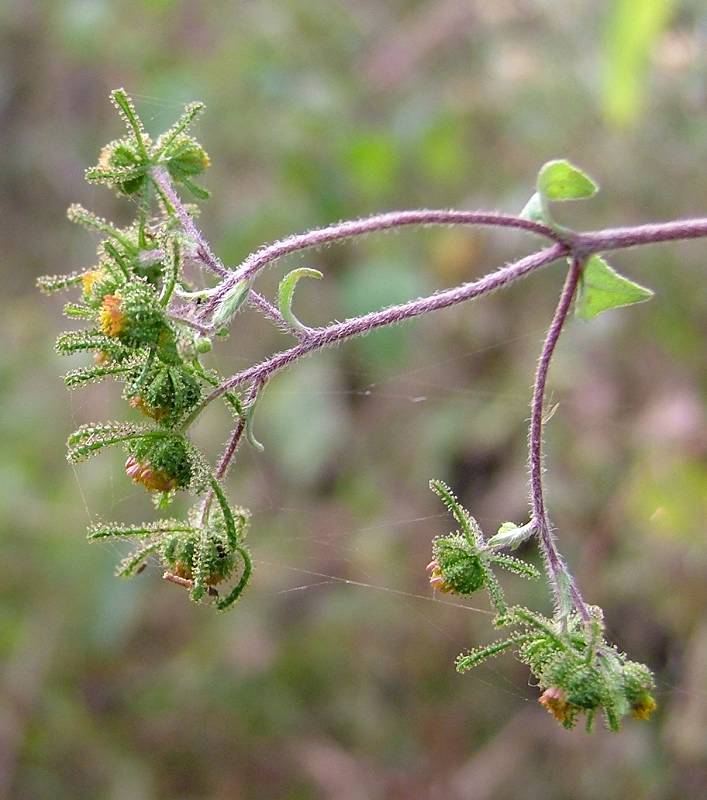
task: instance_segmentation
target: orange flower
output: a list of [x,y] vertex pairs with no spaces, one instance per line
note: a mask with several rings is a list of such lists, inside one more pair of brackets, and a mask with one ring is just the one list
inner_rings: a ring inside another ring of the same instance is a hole
[[566,693],[558,687],[550,687],[543,692],[538,701],[542,705],[552,714],[557,721],[564,722],[567,718],[569,709],[569,705],[566,700]]
[[129,401],[130,406],[138,410],[142,413],[156,421],[163,419],[169,412],[168,409],[161,407],[153,407],[147,404],[142,396],[137,395],[131,398]]
[[162,492],[169,491],[175,488],[177,482],[175,478],[158,469],[153,469],[151,465],[147,462],[143,463],[139,462],[133,456],[129,456],[125,463],[125,469],[126,473],[134,482],[142,484],[149,491]]
[[111,294],[104,297],[100,312],[100,323],[102,331],[108,336],[115,337],[119,335],[124,329],[126,319],[121,307],[122,299],[118,294]]
[[639,697],[632,707],[632,714],[635,718],[643,720],[648,720],[657,707],[657,704],[654,698],[650,694],[646,693]]
[[102,270],[92,270],[83,274],[81,279],[84,296],[89,296],[94,285],[102,276]]

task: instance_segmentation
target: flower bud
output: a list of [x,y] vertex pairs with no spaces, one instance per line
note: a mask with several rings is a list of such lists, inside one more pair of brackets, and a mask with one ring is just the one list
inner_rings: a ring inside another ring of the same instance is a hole
[[192,460],[186,443],[182,437],[173,435],[156,437],[152,435],[139,440],[132,446],[132,451],[125,464],[126,474],[134,481],[143,485],[150,492],[167,492],[172,490],[185,488],[190,482],[193,472]]
[[471,594],[484,586],[486,582],[486,572],[478,554],[473,552],[463,537],[455,534],[447,537],[438,537],[433,543],[433,559],[427,567],[431,573],[430,584],[441,591],[467,595]]
[[100,310],[100,327],[107,336],[117,337],[128,346],[137,347],[157,343],[161,335],[168,330],[162,309],[152,288],[146,283],[136,281],[125,285],[111,294],[106,295],[103,299]]

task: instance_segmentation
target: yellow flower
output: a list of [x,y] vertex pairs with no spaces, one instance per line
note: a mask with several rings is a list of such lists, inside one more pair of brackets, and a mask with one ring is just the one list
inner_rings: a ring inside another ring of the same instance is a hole
[[116,294],[104,296],[100,312],[100,325],[102,330],[107,336],[114,337],[118,336],[124,329],[126,319],[121,307],[122,298]]
[[562,723],[567,719],[570,706],[567,702],[566,697],[566,693],[558,687],[550,687],[543,692],[538,701],[542,705],[553,715],[556,720]]
[[89,296],[96,282],[103,277],[103,271],[98,269],[89,271],[83,274],[81,280],[82,281],[83,293],[85,297]]
[[169,491],[175,488],[177,482],[175,478],[168,475],[163,471],[158,469],[153,469],[151,465],[147,462],[141,463],[131,455],[125,462],[125,469],[126,473],[134,482],[142,484],[148,491],[161,492]]
[[635,718],[643,720],[648,720],[657,707],[657,704],[654,698],[650,694],[646,693],[639,697],[632,707],[632,714]]

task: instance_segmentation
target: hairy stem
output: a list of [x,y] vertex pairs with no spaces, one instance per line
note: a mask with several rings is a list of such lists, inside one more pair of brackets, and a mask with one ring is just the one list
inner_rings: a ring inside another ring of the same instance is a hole
[[[537,367],[532,398],[529,440],[530,482],[532,513],[532,520],[544,558],[547,574],[554,593],[557,609],[564,613],[569,605],[573,605],[584,620],[590,620],[590,614],[575,582],[558,550],[546,509],[542,477],[543,469],[543,419],[545,392],[549,366],[579,282],[584,262],[580,258],[573,256],[557,307],[545,339]],[[571,602],[566,601],[569,592]]]
[[361,235],[415,225],[468,225],[513,228],[531,232],[561,244],[567,243],[564,235],[543,224],[506,214],[468,211],[442,210],[424,210],[396,211],[357,220],[348,221],[288,237],[265,247],[253,253],[236,269],[229,276],[204,306],[201,313],[204,319],[211,315],[233,286],[240,281],[249,279],[270,263],[284,256],[298,251],[314,248]]
[[661,223],[656,223],[576,234],[573,240],[573,252],[580,256],[586,257],[594,253],[670,241],[684,240],[707,237],[707,219],[703,218],[687,219]]
[[[216,482],[223,480],[228,471],[247,426],[247,414],[250,407],[257,401],[258,396],[265,383],[264,379],[253,384],[246,398],[245,408],[243,410],[244,414],[239,417],[216,467],[215,474]],[[201,514],[201,526],[203,527],[208,517],[210,507],[213,500],[214,492],[211,488],[204,499]]]
[[196,246],[196,252],[201,261],[213,272],[223,278],[231,274],[215,255],[184,206],[174,188],[168,172],[164,167],[155,167],[152,171],[152,178],[166,197],[186,234],[193,240]]
[[559,243],[488,274],[478,280],[422,298],[396,305],[358,317],[312,330],[311,334],[297,346],[281,352],[254,366],[229,378],[209,394],[200,406],[193,413],[194,417],[207,404],[229,390],[250,382],[261,382],[267,379],[274,373],[309,353],[358,335],[366,334],[372,330],[467,301],[488,293],[513,282],[567,254],[570,247]]

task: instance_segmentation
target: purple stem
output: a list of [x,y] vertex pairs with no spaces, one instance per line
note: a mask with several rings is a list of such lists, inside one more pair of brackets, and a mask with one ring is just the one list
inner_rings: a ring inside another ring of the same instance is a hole
[[[241,416],[236,423],[216,467],[215,478],[219,481],[225,477],[246,429],[246,418]],[[255,402],[266,381],[260,381],[253,384],[246,398],[244,412],[248,411],[249,407]],[[201,514],[201,526],[203,527],[208,517],[209,509],[213,499],[213,490],[209,489],[203,503]]]
[[663,242],[699,238],[707,236],[707,219],[700,218],[662,223],[655,223],[637,226],[602,230],[594,232],[575,234],[573,241],[573,252],[581,256],[587,256],[595,252],[607,251]]
[[544,558],[548,577],[553,590],[558,608],[562,609],[568,604],[564,602],[567,586],[570,596],[570,601],[585,621],[591,619],[589,611],[574,580],[557,548],[545,505],[542,476],[543,470],[542,436],[545,390],[549,366],[579,282],[584,262],[580,258],[573,256],[557,307],[545,339],[536,372],[531,405],[531,416],[529,440],[530,481],[532,512],[532,520]]
[[251,290],[248,296],[248,304],[260,311],[264,316],[272,321],[282,331],[293,335],[300,339],[304,339],[307,335],[307,331],[297,330],[290,326],[282,316],[279,310],[274,306],[264,297],[256,291]]
[[208,243],[194,223],[193,219],[189,214],[175,191],[168,173],[164,167],[155,167],[152,171],[152,178],[170,202],[183,229],[196,245],[196,256],[214,273],[223,278],[231,274],[212,251]]
[[337,241],[369,233],[387,230],[410,225],[464,225],[493,226],[519,229],[540,235],[561,244],[566,243],[566,237],[543,224],[505,214],[468,211],[442,210],[426,210],[394,211],[362,219],[343,222],[305,233],[291,236],[267,246],[251,254],[223,283],[219,290],[203,307],[201,314],[205,318],[212,314],[223,298],[237,282],[249,279],[268,264],[284,256],[301,250],[319,247]]
[[374,329],[392,324],[479,297],[514,281],[556,260],[569,252],[569,246],[558,243],[487,275],[480,279],[433,295],[390,307],[325,327],[312,329],[312,333],[297,346],[281,352],[254,366],[233,376],[214,389],[194,412],[194,417],[207,404],[229,390],[252,381],[262,382],[274,373],[309,353],[351,337],[364,334]]

